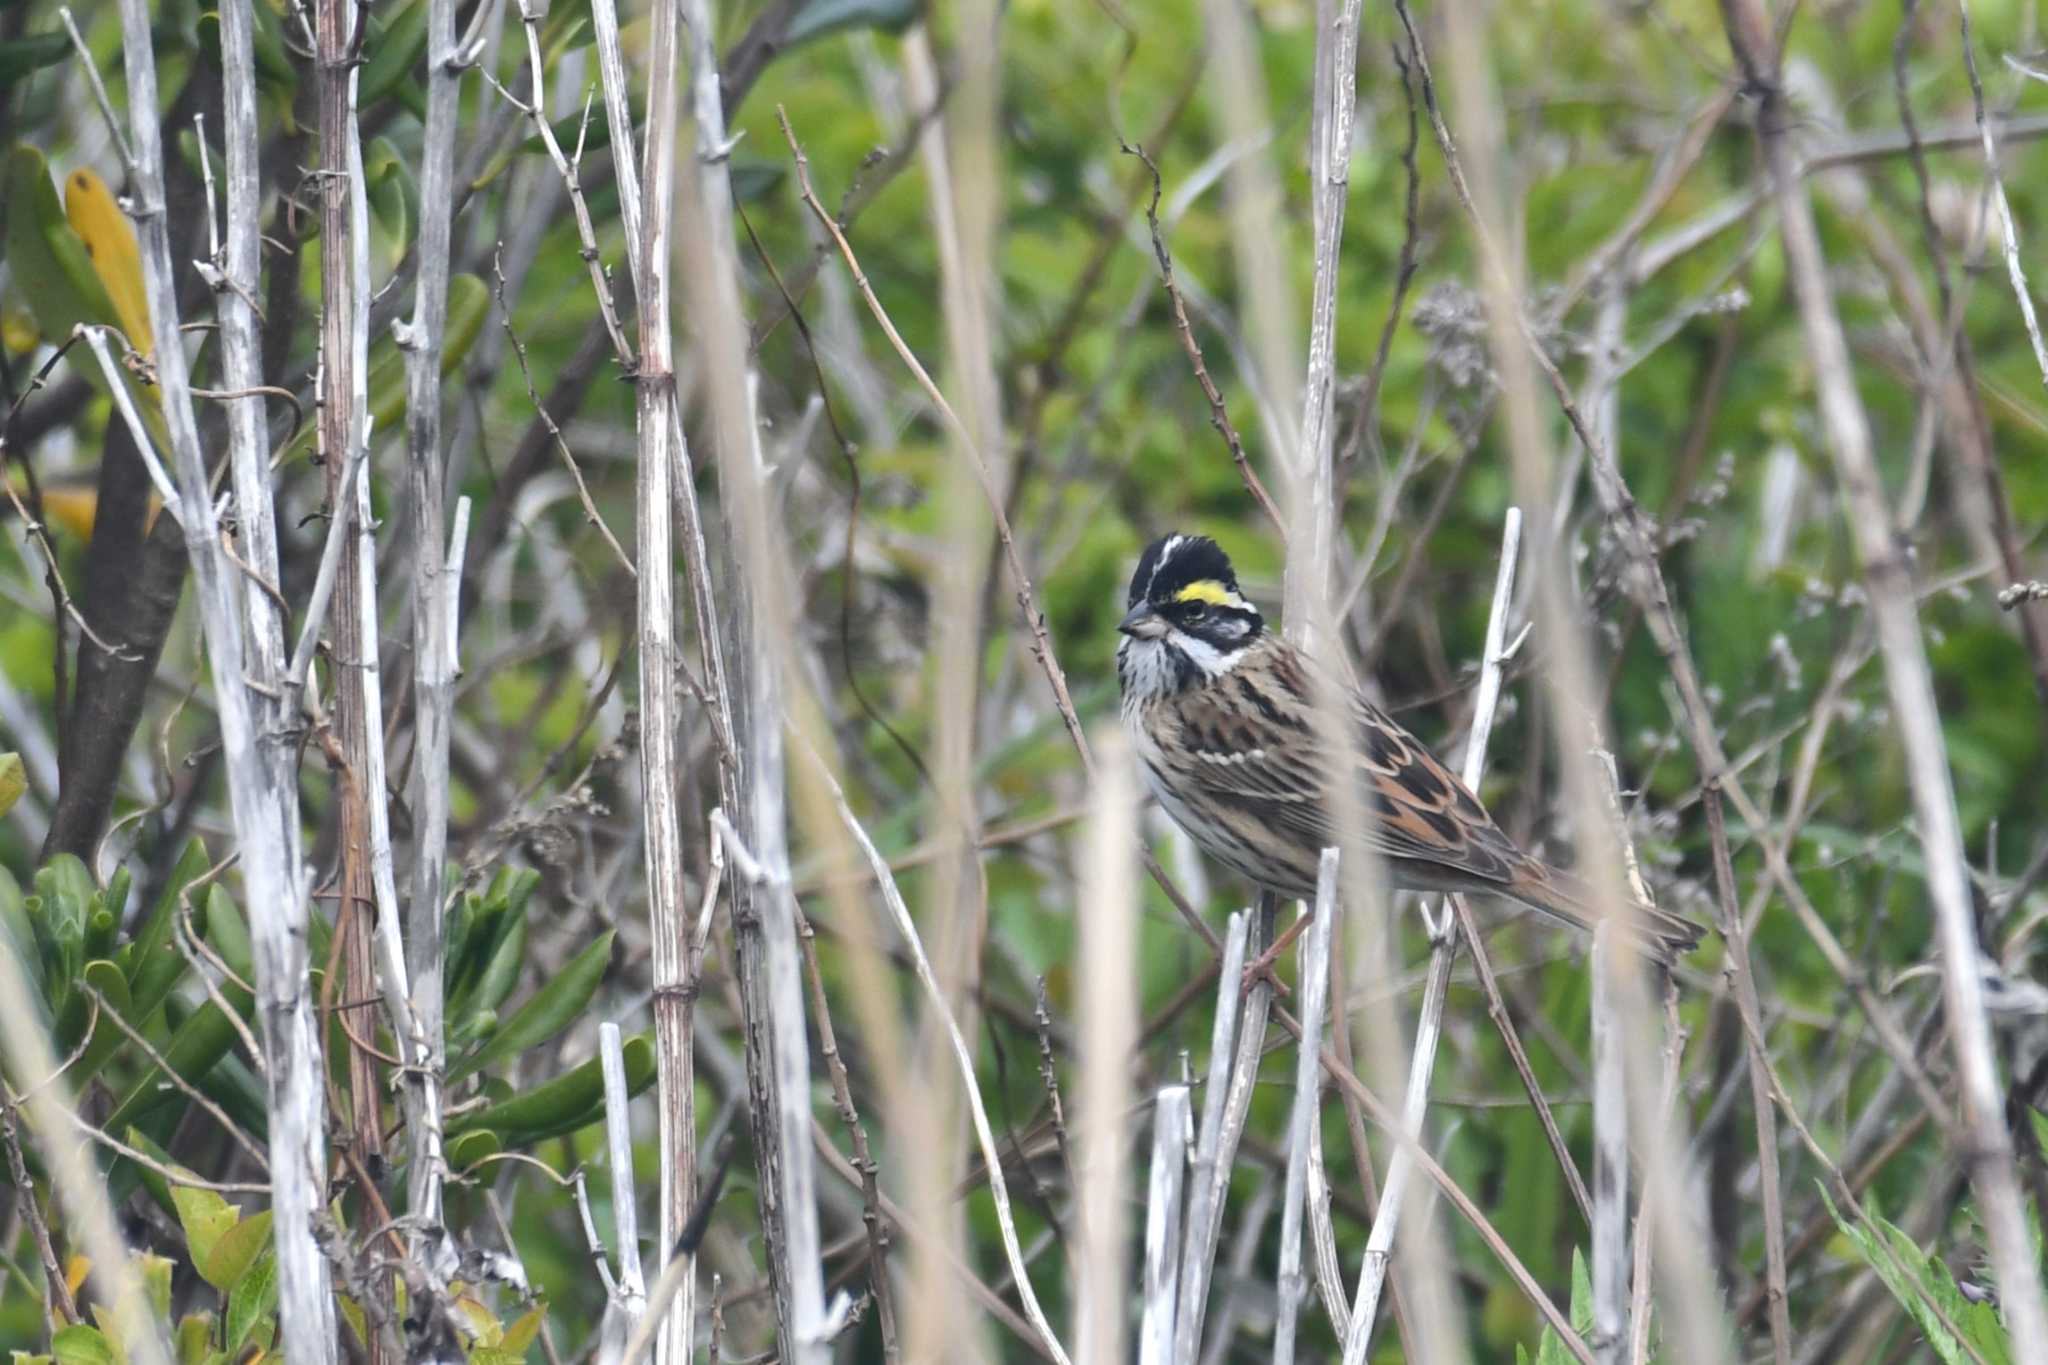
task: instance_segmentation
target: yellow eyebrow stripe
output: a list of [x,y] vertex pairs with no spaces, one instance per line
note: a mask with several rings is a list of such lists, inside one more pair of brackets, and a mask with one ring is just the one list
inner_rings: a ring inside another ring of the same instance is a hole
[[1203,602],[1215,605],[1235,605],[1240,599],[1219,581],[1214,579],[1205,579],[1190,584],[1175,595],[1175,602]]

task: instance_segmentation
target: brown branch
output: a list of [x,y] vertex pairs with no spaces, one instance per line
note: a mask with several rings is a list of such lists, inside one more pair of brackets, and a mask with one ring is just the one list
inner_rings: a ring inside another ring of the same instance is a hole
[[1156,165],[1144,147],[1123,142],[1121,150],[1140,159],[1151,176],[1152,191],[1145,211],[1155,258],[1172,307],[1177,334],[1207,401],[1212,425],[1222,436],[1241,480],[1285,541],[1288,529],[1285,520],[1248,459],[1241,439],[1229,416],[1226,404],[1206,365],[1203,352],[1193,333],[1182,294],[1178,286],[1158,215],[1163,183]]

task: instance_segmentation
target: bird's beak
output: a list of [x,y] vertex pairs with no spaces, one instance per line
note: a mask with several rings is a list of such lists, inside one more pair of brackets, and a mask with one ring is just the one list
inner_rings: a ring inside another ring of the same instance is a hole
[[1154,639],[1166,634],[1167,624],[1149,603],[1141,602],[1130,610],[1117,627],[1121,633],[1139,639]]

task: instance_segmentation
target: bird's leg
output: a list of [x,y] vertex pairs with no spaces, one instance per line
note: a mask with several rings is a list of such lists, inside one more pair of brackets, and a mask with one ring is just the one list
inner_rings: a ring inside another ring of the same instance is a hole
[[1291,925],[1264,952],[1245,967],[1243,978],[1243,990],[1247,993],[1262,980],[1269,984],[1277,995],[1284,997],[1291,992],[1274,974],[1273,968],[1280,955],[1290,947],[1308,925],[1312,916],[1312,909],[1304,901],[1303,911]]

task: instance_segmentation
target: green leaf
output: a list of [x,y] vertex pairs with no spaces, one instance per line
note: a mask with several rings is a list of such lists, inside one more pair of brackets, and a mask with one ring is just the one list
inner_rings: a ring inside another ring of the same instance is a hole
[[239,1222],[239,1210],[217,1192],[174,1183],[170,1191],[196,1269],[210,1263],[217,1242]]
[[387,8],[382,20],[380,33],[378,21],[373,20],[367,44],[368,55],[358,75],[358,108],[368,109],[419,71],[426,49],[430,6],[427,0],[413,0],[392,14]]
[[608,930],[578,954],[561,971],[549,980],[503,1025],[483,1048],[450,1069],[449,1079],[452,1084],[482,1068],[516,1056],[558,1034],[584,1012],[602,981],[609,962],[616,931]]
[[475,1002],[479,1010],[496,1010],[515,989],[524,960],[524,950],[527,938],[527,922],[523,914],[509,923],[508,931],[499,942],[488,966],[479,980],[475,992]]
[[[94,1026],[92,1036],[77,1064],[80,1076],[94,1076],[117,1047],[129,1042],[128,1035],[114,1019],[108,1017],[109,1011],[118,1013],[132,1025],[136,1019],[132,1006],[126,977],[115,962],[102,959],[89,962],[84,969],[84,979],[105,1000]],[[85,1008],[84,1018],[92,1017],[90,996],[80,991],[78,999]]]
[[0,43],[0,87],[10,85],[26,74],[61,61],[69,49],[68,37],[61,32],[52,31],[26,36],[13,41]]
[[496,1134],[487,1129],[476,1129],[450,1138],[447,1143],[447,1155],[451,1168],[457,1171],[468,1171],[480,1163],[500,1154],[504,1149]]
[[171,1307],[171,1295],[174,1266],[169,1258],[150,1253],[142,1253],[137,1259],[145,1292],[153,1311],[160,1320],[168,1321]]
[[742,203],[753,203],[767,198],[786,179],[787,169],[780,163],[759,158],[748,158],[735,155],[728,164],[733,197]]
[[[260,83],[268,86],[295,89],[299,80],[299,74],[283,41],[281,27],[276,14],[267,3],[253,4],[252,46],[255,59],[255,73]],[[196,34],[200,49],[215,70],[221,69],[218,12],[210,10],[199,16]]]
[[[251,1344],[267,1345],[270,1332],[266,1326],[274,1313],[278,1298],[274,1252],[266,1250],[249,1273],[228,1297],[225,1322],[228,1350],[231,1358],[239,1358],[244,1349]],[[258,1328],[265,1329],[257,1340]]]
[[[449,1137],[484,1129],[496,1134],[507,1148],[518,1147],[579,1129],[601,1117],[604,1100],[600,1060],[594,1057],[575,1068],[538,1087],[450,1122]],[[640,1034],[624,1041],[623,1050],[629,1094],[637,1094],[653,1081],[655,1066],[651,1034]]]
[[891,32],[900,31],[916,19],[922,8],[920,0],[809,0],[792,17],[779,52],[786,52],[808,42],[851,29],[872,27]]
[[18,752],[0,753],[0,817],[4,817],[27,791],[27,775],[25,766]]
[[121,1365],[114,1349],[100,1329],[82,1324],[74,1324],[57,1330],[52,1337],[52,1355],[57,1365]]
[[511,1353],[521,1359],[537,1337],[545,1315],[547,1305],[544,1300],[537,1303],[507,1328],[498,1348]]
[[175,948],[175,929],[185,888],[211,865],[204,843],[195,837],[190,840],[171,870],[157,901],[122,954],[138,1019],[147,1019],[189,967],[186,957]]
[[270,1243],[272,1215],[268,1209],[241,1219],[219,1236],[205,1258],[194,1254],[194,1267],[207,1282],[223,1292],[235,1291],[258,1257]]
[[[235,1025],[211,998],[173,1030],[171,1042],[159,1051],[176,1074],[196,1083],[208,1073],[232,1047],[237,1035]],[[152,1064],[127,1092],[105,1126],[118,1132],[183,1093],[164,1079],[161,1069]],[[253,1002],[248,994],[232,983],[222,983],[221,995],[245,1020],[250,1017]]]
[[1841,1231],[1919,1329],[1929,1348],[1947,1365],[1966,1365],[1973,1356],[1942,1321],[1944,1316],[1960,1330],[1987,1365],[2011,1365],[2010,1341],[1992,1305],[1966,1299],[1942,1260],[1920,1248],[1908,1234],[1877,1214],[1873,1203],[1865,1208],[1872,1228],[1843,1217],[1822,1188],[1823,1199]]
[[178,1323],[175,1338],[175,1358],[179,1365],[201,1365],[207,1358],[212,1337],[214,1318],[212,1313],[200,1312],[185,1315]]
[[[33,146],[18,143],[10,153],[7,170],[6,254],[11,281],[21,291],[46,339],[60,345],[79,324],[118,326],[119,318],[60,204],[45,155]],[[75,366],[102,394],[108,391],[103,373],[89,357]]]
[[206,909],[206,939],[218,951],[229,970],[246,983],[254,980],[252,945],[247,925],[237,905],[218,882],[207,887]]
[[0,951],[11,954],[17,967],[33,988],[31,1003],[46,1033],[53,1027],[45,994],[48,989],[38,935],[26,907],[24,898],[12,874],[0,866]]
[[[1593,1309],[1589,1270],[1581,1251],[1575,1246],[1572,1253],[1569,1319],[1574,1331],[1582,1337],[1592,1329]],[[1573,1365],[1574,1357],[1554,1330],[1546,1326],[1539,1340],[1535,1365]],[[1527,1365],[1526,1350],[1517,1344],[1517,1365]]]
[[98,896],[98,889],[82,862],[72,854],[60,853],[36,872],[34,879],[36,892],[43,900],[44,913],[52,918],[52,923],[79,937],[82,943],[84,926]]
[[389,138],[377,137],[364,150],[365,186],[373,220],[384,236],[383,246],[390,252],[388,262],[392,267],[403,258],[412,241],[419,214],[418,189],[406,160]]

